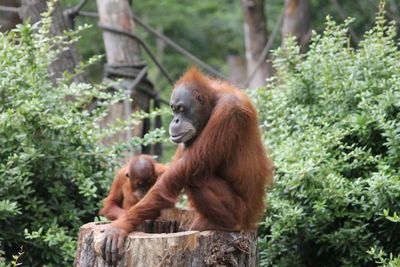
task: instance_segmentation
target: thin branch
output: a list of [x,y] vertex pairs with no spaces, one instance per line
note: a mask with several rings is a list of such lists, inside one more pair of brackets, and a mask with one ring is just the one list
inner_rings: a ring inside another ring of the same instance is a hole
[[4,6],[0,6],[0,11],[8,12],[19,13],[20,9],[19,7],[12,7]]
[[131,85],[129,86],[128,90],[129,90],[131,94],[133,91],[143,78],[144,78],[148,71],[148,67],[147,66],[143,68],[142,69],[137,76],[133,81]]
[[[158,91],[154,90],[143,89],[141,88],[136,88],[136,90],[144,93],[150,97],[151,98],[158,98],[159,102],[164,104],[168,106],[169,106],[169,101],[166,100],[160,97],[159,98]],[[127,94],[133,92],[129,89],[126,89],[120,85],[115,83],[115,80],[113,80],[109,78],[104,78],[103,81],[112,85],[110,86]]]
[[79,16],[79,11],[85,6],[88,1],[89,0],[81,0],[81,2],[75,6],[71,8],[67,9],[63,12],[64,16],[68,17],[69,18],[74,19],[78,14]]
[[107,26],[99,23],[98,26],[100,28],[107,31],[126,36],[135,40],[142,46],[150,57],[160,70],[170,83],[172,85],[173,85],[173,81],[166,70],[154,55],[150,49],[145,43],[144,41],[135,35],[128,31]]
[[[336,10],[339,15],[343,20],[347,19],[347,17],[344,12],[339,3],[337,0],[330,0],[331,2],[334,6]],[[352,28],[353,27],[349,26],[349,32],[353,39],[356,43],[359,43],[359,38],[355,32]]]
[[270,37],[267,42],[259,58],[255,67],[247,79],[244,84],[246,88],[252,80],[263,62],[267,59],[268,55],[273,43],[275,40],[279,30],[280,29],[283,22],[284,14],[286,9],[286,5],[284,5],[280,14],[277,22]]
[[85,6],[88,1],[89,0],[82,0],[78,5],[73,8],[75,12],[76,13],[77,13]]
[[86,17],[96,18],[100,18],[99,17],[98,13],[92,12],[83,11],[79,11],[78,14],[78,15]]
[[146,30],[165,42],[167,44],[177,51],[197,64],[206,70],[215,75],[226,80],[228,80],[227,79],[224,75],[213,68],[201,60],[173,41],[155,29],[143,22],[143,21],[133,14],[133,19],[141,26]]
[[81,2],[75,6],[71,8],[67,9],[63,11],[63,15],[66,19],[68,24],[68,27],[72,29],[75,28],[75,19],[77,15],[78,17],[79,12],[84,6],[88,1],[89,0],[81,0]]

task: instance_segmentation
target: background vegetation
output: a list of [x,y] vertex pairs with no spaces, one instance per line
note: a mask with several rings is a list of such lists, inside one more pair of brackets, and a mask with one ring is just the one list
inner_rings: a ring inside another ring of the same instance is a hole
[[[231,54],[244,56],[245,52],[243,27],[243,17],[240,0],[225,0],[219,1],[205,0],[201,1],[179,0],[150,0],[141,2],[133,2],[134,13],[150,25],[157,29],[204,61],[226,74],[229,72],[226,63],[226,56]],[[146,41],[158,55],[174,79],[178,78],[187,67],[193,63],[167,46],[165,48],[156,38],[137,26],[138,35]],[[377,10],[376,6],[370,3],[379,3],[379,1],[356,0],[352,1],[339,1],[346,16],[358,18],[352,23],[352,29],[361,37],[366,30],[371,28],[374,23],[374,16]],[[334,20],[343,21],[335,7],[330,1],[311,0],[311,28],[319,32],[323,32],[326,15],[332,15]],[[94,26],[89,30],[85,32],[78,44],[80,51],[84,58],[90,58],[91,56],[104,53],[101,31]],[[284,4],[284,0],[266,1],[265,8],[268,34],[270,34],[275,26]],[[168,97],[170,87],[154,66],[150,70],[151,80],[156,83],[156,87],[165,91]],[[395,0],[388,0],[387,8],[393,14],[399,14],[398,6],[400,6]],[[91,18],[77,17],[77,26],[87,23],[96,25],[96,21]],[[65,8],[78,4],[80,0],[60,0]],[[83,9],[89,11],[96,11],[96,1],[90,1]],[[274,49],[280,46],[282,37],[279,33],[273,45]],[[101,67],[96,67],[97,74],[92,73],[97,79],[101,79]]]
[[366,33],[357,50],[348,45],[347,23],[339,26],[329,18],[323,34],[314,34],[307,54],[299,54],[299,48],[292,39],[286,49],[278,49],[275,53],[276,76],[270,83],[269,90],[261,89],[255,94],[263,124],[266,144],[270,151],[277,168],[274,187],[269,194],[268,214],[262,229],[261,247],[262,265],[269,266],[370,266],[375,260],[367,253],[372,247],[399,254],[400,224],[385,218],[384,210],[400,212],[399,154],[400,146],[400,54],[394,26],[387,26],[381,14],[374,27]]
[[[101,144],[101,139],[117,130],[119,126],[106,131],[100,128],[98,122],[105,114],[105,109],[110,104],[123,98],[120,94],[107,92],[105,85],[78,84],[70,82],[71,75],[67,74],[54,85],[47,68],[61,50],[53,47],[65,47],[77,37],[75,32],[68,32],[70,40],[61,38],[49,38],[48,34],[51,23],[47,12],[43,19],[43,26],[38,29],[38,24],[30,25],[21,25],[7,34],[0,33],[0,162],[0,254],[9,259],[21,250],[23,266],[71,266],[75,252],[78,229],[83,224],[94,220],[100,206],[100,201],[106,194],[121,152],[128,151],[144,142],[154,142],[158,140],[158,131],[151,133],[143,140],[135,137],[130,144],[116,144],[111,147],[106,147]],[[94,99],[98,99],[98,105],[89,112],[86,108]],[[87,64],[83,63],[77,69],[77,73]],[[0,266],[4,266],[4,258],[0,258]],[[88,63],[92,63],[97,58],[92,58]],[[73,96],[74,101],[69,100]]]

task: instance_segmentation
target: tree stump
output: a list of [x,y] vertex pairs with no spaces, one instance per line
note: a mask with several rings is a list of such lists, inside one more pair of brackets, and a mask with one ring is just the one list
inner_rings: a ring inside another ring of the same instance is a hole
[[[178,267],[185,266],[199,267],[202,266],[258,266],[257,230],[244,232],[204,231],[189,231],[188,229],[193,218],[193,212],[189,210],[179,209],[174,208],[162,211],[161,215],[156,221],[147,221],[141,225],[139,231],[130,233],[127,238],[125,244],[125,248],[126,252],[117,266],[131,267],[174,266]],[[100,244],[104,237],[103,231],[108,227],[108,223],[102,222],[85,224],[80,229],[78,245],[74,265],[75,267],[108,266],[106,262],[101,258],[100,251]]]

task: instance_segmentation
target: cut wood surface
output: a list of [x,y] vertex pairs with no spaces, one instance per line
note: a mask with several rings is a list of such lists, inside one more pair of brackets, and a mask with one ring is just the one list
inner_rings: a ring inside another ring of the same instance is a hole
[[[170,266],[250,266],[258,266],[257,236],[256,231],[242,232],[207,231],[191,231],[187,230],[193,218],[193,212],[188,210],[176,209],[163,210],[160,217],[155,221],[146,221],[140,228],[141,231],[133,232],[128,235],[125,245],[126,252],[117,266],[133,267]],[[109,223],[99,222],[85,224],[80,229],[78,245],[74,266],[78,267],[99,266],[108,266],[100,256],[101,244],[104,237],[103,231],[107,228]]]

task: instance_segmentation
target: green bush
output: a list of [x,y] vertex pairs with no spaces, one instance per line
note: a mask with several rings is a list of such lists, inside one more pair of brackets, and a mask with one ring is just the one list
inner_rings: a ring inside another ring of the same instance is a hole
[[[82,83],[78,84],[69,82],[71,74],[64,73],[65,78],[58,80],[56,86],[52,80],[48,71],[49,64],[54,60],[61,49],[77,39],[76,32],[69,32],[63,37],[48,38],[51,22],[50,11],[43,15],[42,25],[19,25],[15,30],[4,34],[0,33],[0,230],[0,266],[12,260],[12,256],[18,255],[21,245],[23,253],[19,260],[25,266],[71,266],[74,254],[79,226],[93,220],[99,210],[100,200],[104,196],[112,178],[118,153],[125,149],[130,149],[129,145],[106,148],[99,142],[104,136],[97,122],[104,116],[107,105],[120,99],[120,95],[107,93],[102,87]],[[133,139],[131,145],[157,140],[158,131],[149,136],[146,140]],[[89,112],[85,107],[96,97],[101,100],[98,106]],[[82,64],[76,68],[78,72],[86,64]],[[72,95],[75,101],[68,101]]]
[[337,25],[328,18],[326,29],[322,35],[314,33],[309,51],[303,55],[299,53],[299,48],[292,39],[286,48],[275,51],[276,76],[271,82],[270,88],[257,90],[256,99],[265,133],[265,142],[276,166],[275,184],[268,196],[267,217],[261,229],[260,248],[262,266],[371,266],[375,260],[368,252],[372,247],[398,255],[400,251],[400,224],[386,219],[383,213],[384,209],[399,213],[400,209],[400,54],[394,25],[388,25],[380,13],[374,28],[366,33],[358,49],[351,48],[347,31],[349,20],[343,25]]

